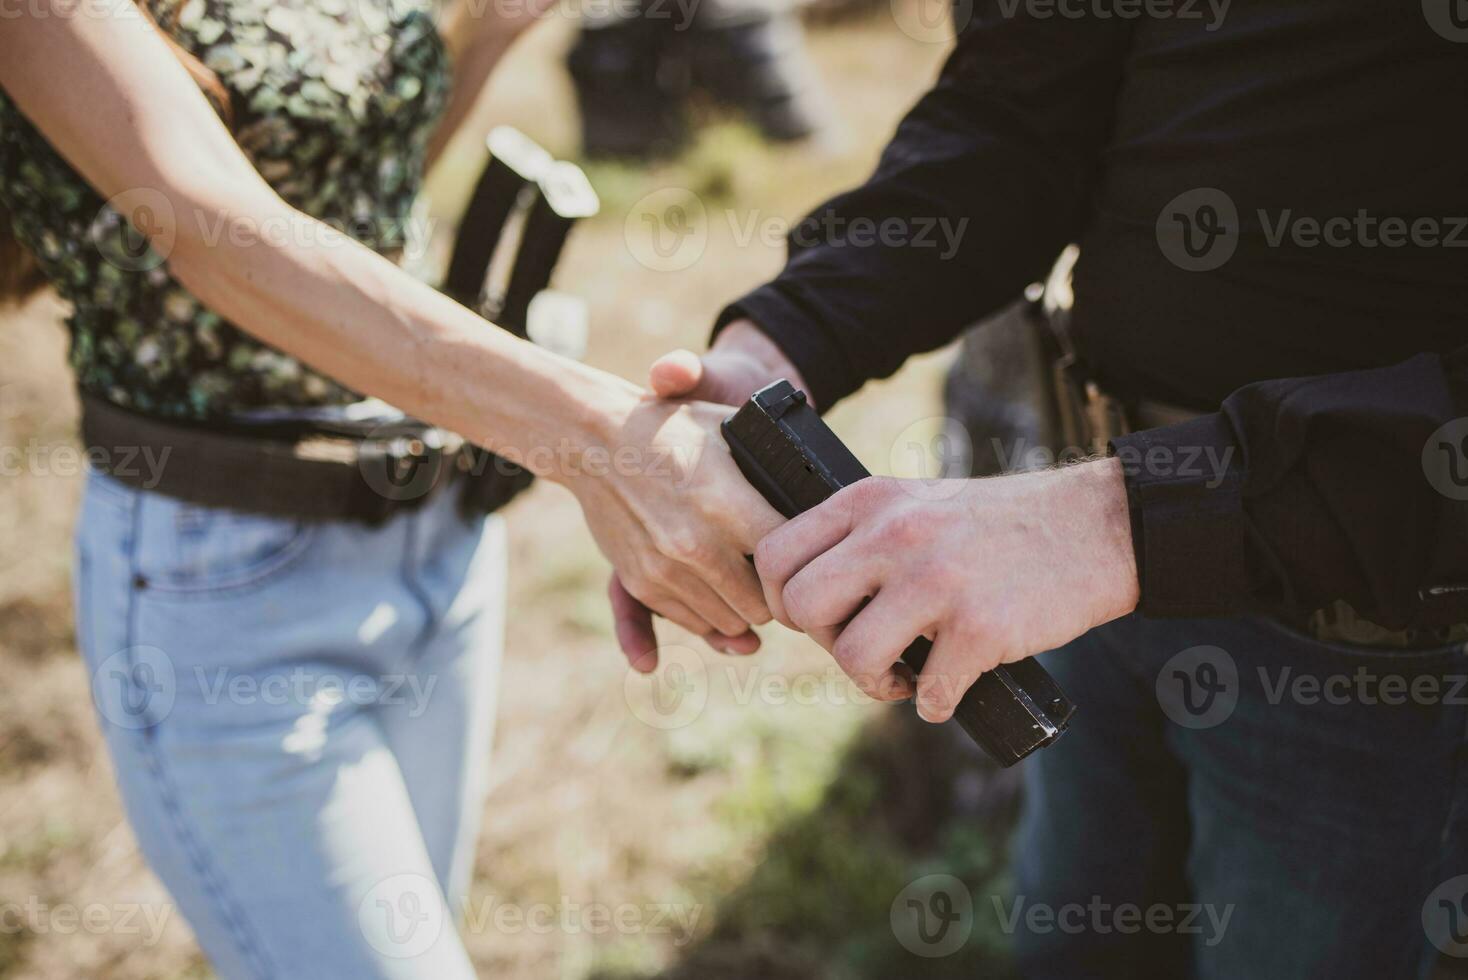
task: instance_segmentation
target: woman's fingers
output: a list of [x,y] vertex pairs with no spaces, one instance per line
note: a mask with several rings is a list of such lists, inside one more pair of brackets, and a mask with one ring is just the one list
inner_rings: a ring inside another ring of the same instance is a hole
[[670,596],[660,596],[643,601],[660,615],[689,632],[699,636],[721,635],[719,631],[682,602]]
[[[692,633],[705,639],[716,649],[724,650],[722,641],[741,637],[748,632],[748,624],[723,602],[713,590],[693,574],[682,574],[668,562],[661,562],[658,575],[641,578],[619,577],[618,586],[634,601]],[[641,633],[641,618],[629,615],[629,638],[639,643],[646,642]],[[613,593],[614,603],[619,598]]]
[[757,634],[750,630],[746,630],[742,635],[730,637],[715,633],[704,637],[706,643],[716,650],[726,654],[741,656],[753,654],[758,651],[761,645],[761,641]]
[[664,583],[665,588],[676,589],[673,595],[696,614],[709,623],[713,629],[727,637],[739,636],[748,631],[749,622],[722,598],[719,593],[702,578],[699,570],[689,568],[678,580]]
[[619,646],[633,669],[643,673],[651,673],[658,664],[657,642],[652,623],[652,612],[628,592],[615,572],[609,582],[608,593],[614,617],[614,631]]
[[750,560],[734,550],[720,555],[702,572],[721,597],[746,624],[762,625],[770,621],[771,616],[760,581]]
[[[628,592],[615,573],[610,580],[608,590],[614,617],[614,629],[618,644],[634,670],[643,673],[651,673],[659,665],[658,644],[653,625],[653,612]],[[747,630],[736,636],[727,636],[717,630],[704,632],[701,637],[713,649],[729,655],[748,655],[757,652],[761,644],[760,638],[751,630]]]

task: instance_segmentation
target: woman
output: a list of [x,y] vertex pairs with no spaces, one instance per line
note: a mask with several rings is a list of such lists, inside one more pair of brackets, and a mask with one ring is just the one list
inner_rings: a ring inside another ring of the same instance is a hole
[[[466,890],[490,730],[503,609],[503,531],[497,518],[461,518],[454,493],[426,494],[417,506],[384,505],[373,521],[334,516],[311,485],[327,464],[301,449],[305,436],[367,456],[371,425],[393,418],[385,401],[569,487],[631,596],[729,652],[749,652],[768,613],[745,556],[778,518],[739,477],[716,431],[725,409],[702,403],[659,403],[629,383],[518,341],[404,273],[393,263],[430,144],[439,147],[517,26],[460,18],[457,93],[449,96],[450,57],[421,0],[285,3],[256,0],[191,0],[185,5],[36,5],[0,29],[0,197],[12,230],[71,306],[72,354],[89,427],[125,444],[171,450],[155,483],[93,473],[78,528],[77,627],[124,799],[143,850],[180,905],[220,975],[228,977],[472,977],[449,916]],[[258,507],[214,507],[199,500],[234,499],[262,472],[285,473]],[[368,246],[331,235],[319,220],[373,229]],[[150,241],[151,252],[129,250],[121,213]]]

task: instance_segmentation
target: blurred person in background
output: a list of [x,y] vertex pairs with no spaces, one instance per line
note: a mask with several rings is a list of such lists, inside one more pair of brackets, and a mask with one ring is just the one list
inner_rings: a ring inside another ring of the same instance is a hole
[[[922,718],[942,722],[983,670],[1051,650],[1044,664],[1079,705],[1070,733],[1026,762],[1026,804],[1016,848],[1014,940],[1022,973],[1034,978],[1413,978],[1468,955],[1468,699],[1468,262],[1468,192],[1459,115],[1468,96],[1468,27],[1447,2],[1273,0],[1222,5],[1029,4],[977,2],[939,79],[902,122],[869,182],[827,202],[792,231],[785,270],[723,311],[708,354],[671,353],[651,371],[655,391],[735,403],[782,375],[805,387],[822,410],[1014,300],[1078,242],[1068,305],[1042,326],[1058,351],[1056,397],[1078,464],[983,480],[864,480],[774,531],[755,552],[768,603],[779,621],[807,632],[873,697],[914,696]],[[916,682],[896,660],[919,633],[935,642]],[[939,219],[968,222],[952,253],[930,231]],[[649,616],[630,607],[621,634],[648,643]]]
[[581,115],[583,151],[589,157],[652,158],[679,150],[690,138],[691,106],[698,96],[742,114],[765,139],[782,143],[817,135],[827,111],[796,11],[786,0],[630,0],[590,6],[582,12],[580,31],[567,59]]
[[[70,304],[71,361],[82,398],[85,436],[107,471],[90,474],[76,536],[76,628],[126,808],[145,856],[172,893],[218,973],[229,978],[473,977],[451,917],[465,897],[485,784],[504,620],[504,529],[498,516],[460,512],[452,431],[569,488],[631,593],[725,651],[751,652],[768,613],[746,554],[778,518],[737,473],[716,430],[727,410],[694,402],[669,406],[624,381],[517,340],[408,275],[398,265],[426,164],[460,121],[504,48],[530,22],[450,10],[443,35],[419,0],[283,3],[260,0],[195,0],[101,7],[41,3],[0,23],[0,269],[12,298],[44,279]],[[406,500],[373,489],[361,470],[376,452],[405,467],[439,461],[431,491]],[[125,469],[139,447],[159,451],[156,473]],[[407,438],[375,440],[383,424]]]

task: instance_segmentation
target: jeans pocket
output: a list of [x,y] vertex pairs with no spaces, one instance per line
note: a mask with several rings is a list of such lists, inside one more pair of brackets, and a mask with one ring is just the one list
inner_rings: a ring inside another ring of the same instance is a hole
[[188,504],[151,493],[145,495],[137,545],[136,567],[151,596],[163,598],[221,598],[265,587],[283,576],[303,558],[320,527],[319,523]]
[[1378,664],[1429,665],[1437,661],[1449,662],[1468,655],[1468,644],[1457,643],[1418,647],[1384,647],[1368,646],[1338,641],[1321,640],[1311,634],[1271,617],[1250,617],[1261,629],[1288,640],[1296,649],[1311,649],[1323,656],[1358,661],[1364,664]]

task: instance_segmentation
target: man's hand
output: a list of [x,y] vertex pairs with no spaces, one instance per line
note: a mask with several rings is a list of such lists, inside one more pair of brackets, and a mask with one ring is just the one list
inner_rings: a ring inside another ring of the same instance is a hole
[[780,378],[787,378],[798,388],[805,388],[798,369],[772,340],[749,320],[739,320],[728,325],[719,335],[711,349],[701,357],[688,350],[676,350],[658,359],[650,369],[649,388],[661,398],[692,398],[734,406],[742,405],[756,390]]
[[[650,369],[650,388],[657,396],[668,399],[689,398],[738,407],[760,388],[782,377],[803,388],[799,372],[774,342],[747,319],[729,324],[702,358],[688,350],[676,350],[660,358]],[[614,573],[609,586],[618,643],[634,669],[645,672],[655,669],[657,644],[650,611],[627,591]],[[711,646],[727,654],[751,654],[759,648],[759,638],[751,632],[731,637],[714,632],[704,636]]]
[[947,720],[968,688],[986,670],[1051,649],[1136,608],[1139,592],[1125,490],[1120,463],[1112,458],[1041,472],[979,480],[925,481],[871,478],[855,484],[768,534],[757,546],[756,563],[773,617],[816,638],[866,694],[891,701],[913,693],[899,655],[920,634],[933,639],[933,649],[916,684],[918,713],[931,723]]

